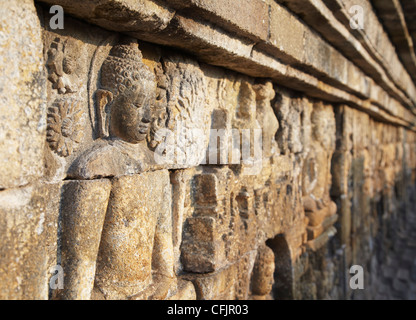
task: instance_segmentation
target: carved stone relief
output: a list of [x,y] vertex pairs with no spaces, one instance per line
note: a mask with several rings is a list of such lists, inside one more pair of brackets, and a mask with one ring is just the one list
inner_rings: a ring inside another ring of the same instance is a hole
[[[393,285],[407,277],[397,260],[384,257],[391,244],[394,251],[405,242],[402,235],[393,239],[395,229],[405,230],[410,224],[416,174],[416,136],[409,125],[412,119],[412,83],[395,87],[394,78],[385,83],[391,90],[380,89],[377,83],[386,79],[365,80],[368,90],[354,90],[350,82],[361,77],[354,64],[338,54],[310,56],[309,63],[283,49],[273,50],[271,44],[246,41],[250,31],[213,21],[216,8],[198,9],[206,21],[193,20],[190,9],[178,13],[155,0],[129,1],[86,1],[78,13],[70,0],[60,1],[65,10],[65,29],[52,29],[48,4],[53,0],[17,0],[0,2],[0,63],[5,71],[0,78],[0,157],[2,162],[0,180],[0,299],[117,299],[124,300],[167,299],[324,299],[350,296],[345,269],[355,263],[365,267],[366,288],[385,259],[400,267]],[[266,36],[277,27],[265,20],[259,24]],[[402,253],[407,266],[412,262],[412,243]],[[266,12],[281,6],[271,1],[258,7]],[[337,52],[329,44],[313,53]],[[308,25],[300,24],[301,35],[308,33]],[[181,1],[168,0],[170,6]],[[296,48],[305,44],[298,40]]]
[[[53,297],[59,299],[162,299],[188,298],[271,299],[275,255],[267,246],[265,241],[286,230],[292,231],[286,236],[294,259],[304,251],[306,224],[302,208],[300,184],[302,157],[297,155],[303,149],[294,127],[287,128],[293,117],[301,121],[300,113],[293,114],[289,105],[282,105],[280,112],[276,112],[275,89],[270,81],[259,80],[203,65],[184,55],[140,43],[135,38],[104,32],[95,38],[92,32],[88,35],[74,22],[70,35],[45,32],[49,46],[47,67],[50,81],[47,142],[50,162],[55,164],[55,171],[51,170],[50,180],[70,178],[64,185],[59,237],[58,260],[67,271],[68,283],[64,290],[54,292]],[[240,152],[246,143],[252,160],[256,146],[262,146],[256,173],[246,174],[253,164],[239,156],[235,163],[229,153]],[[241,139],[229,146],[220,143],[217,150],[209,150],[209,144],[213,137],[212,129],[223,130],[226,139],[233,138],[232,129],[237,131]],[[326,150],[328,146],[317,133],[315,150]],[[317,166],[323,171],[328,170],[329,152]],[[289,132],[289,147],[278,145]],[[73,61],[78,52],[83,52],[83,59]],[[211,156],[226,162],[210,163]],[[315,152],[307,155],[316,164]],[[259,136],[253,135],[253,130],[262,130]],[[75,240],[78,244],[75,249],[70,246]],[[242,139],[249,132],[249,140]],[[317,198],[327,200],[320,194]]]
[[308,233],[309,246],[316,250],[326,242],[321,239],[326,239],[334,234],[335,230],[332,226],[337,220],[337,207],[330,197],[330,188],[332,179],[331,170],[331,162],[333,153],[335,150],[335,117],[331,107],[320,103],[314,105],[313,111],[311,114],[311,134],[310,147],[304,161],[302,179],[303,201],[306,216],[309,220]]
[[62,101],[55,103],[55,105],[49,108],[48,113],[47,138],[50,148],[57,154],[62,157],[66,157],[70,155],[75,151],[83,136],[83,122],[86,120],[80,107],[80,102],[67,100],[62,100]]
[[173,54],[162,58],[155,71],[158,77],[157,101],[150,136],[150,145],[155,151],[155,157],[157,164],[167,166],[171,168],[184,168],[196,166],[203,162],[205,149],[208,143],[211,110],[206,101],[206,81],[204,75],[196,61]]
[[[48,59],[46,65],[47,65],[49,74],[48,79],[53,83],[52,88],[58,90],[56,91],[60,94],[72,93],[77,92],[78,88],[76,84],[73,84],[72,76],[75,70],[79,68],[79,65],[77,63],[77,58],[74,51],[71,52],[70,42],[66,41],[62,41],[62,39],[58,37],[52,42],[48,51]],[[72,49],[77,48],[74,45]]]
[[90,149],[85,151],[76,161],[70,170],[70,175],[77,178],[86,179],[92,179],[98,177],[109,177],[142,172],[146,170],[152,162],[152,158],[146,143],[146,137],[149,131],[151,120],[150,107],[155,103],[156,77],[143,63],[141,53],[138,48],[137,41],[130,39],[121,39],[119,43],[111,49],[109,55],[102,65],[100,82],[101,86],[96,92],[99,140]]

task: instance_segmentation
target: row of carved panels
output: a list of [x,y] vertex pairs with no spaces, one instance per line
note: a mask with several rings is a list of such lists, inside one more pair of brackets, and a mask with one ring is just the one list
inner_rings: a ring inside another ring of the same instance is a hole
[[[254,129],[261,130],[263,146],[261,157],[269,157],[274,147],[274,135],[278,128],[278,123],[270,103],[275,94],[271,82],[254,83],[254,79],[202,65],[187,56],[144,43],[138,44],[136,39],[112,33],[75,21],[67,22],[65,30],[53,31],[45,30],[45,58],[49,81],[48,90],[47,141],[50,150],[46,153],[47,176],[50,181],[58,181],[65,178],[88,179],[117,176],[164,168],[173,169],[193,167],[206,161],[213,163],[213,157],[206,152],[212,138],[211,129],[229,130],[224,134],[229,138],[232,129],[245,130],[252,135]],[[240,144],[230,148],[241,151]]]

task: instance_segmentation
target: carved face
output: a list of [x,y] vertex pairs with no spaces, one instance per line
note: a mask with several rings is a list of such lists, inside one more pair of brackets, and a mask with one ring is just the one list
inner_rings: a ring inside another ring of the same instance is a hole
[[111,124],[110,129],[112,134],[130,143],[138,143],[144,140],[149,131],[151,119],[151,105],[155,102],[154,91],[152,88],[152,83],[147,80],[142,80],[141,86],[137,89],[126,90],[115,98],[111,106]]

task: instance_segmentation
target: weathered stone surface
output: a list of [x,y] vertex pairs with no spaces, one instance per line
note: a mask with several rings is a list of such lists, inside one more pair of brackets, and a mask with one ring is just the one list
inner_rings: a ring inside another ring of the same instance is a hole
[[168,3],[181,12],[190,13],[192,17],[199,16],[221,26],[225,29],[233,33],[241,34],[256,41],[260,40],[267,41],[269,26],[269,19],[268,21],[269,9],[268,4],[261,0],[243,0],[238,2],[231,0],[220,1],[210,0],[206,1],[194,0],[164,0]]
[[[4,102],[23,96],[15,105],[26,113],[24,117],[10,108],[0,125],[13,131],[9,136],[41,148],[35,158],[26,156],[26,148],[16,149],[16,158],[4,167],[6,185],[0,185],[0,281],[0,297],[15,299],[120,299],[124,300],[229,299],[371,299],[391,287],[393,294],[384,296],[408,298],[413,294],[414,254],[414,194],[416,177],[415,88],[367,0],[357,0],[369,11],[369,27],[360,31],[349,28],[349,1],[316,0],[312,1],[145,0],[77,1],[55,0],[65,8],[65,29],[53,29],[47,0],[37,4],[36,11],[28,1],[9,10],[38,19],[32,34],[25,26],[21,31],[6,23],[0,35],[8,43],[19,43],[22,36],[31,41],[29,56],[20,53],[29,45],[10,48],[10,53],[19,53],[25,67],[29,58],[41,70],[32,101],[42,124],[35,128],[21,104],[28,100],[26,91],[1,91]],[[364,266],[366,290],[355,291],[348,286],[351,265]],[[33,69],[15,74],[7,66],[5,80],[21,88],[20,81],[35,80]],[[20,159],[34,162],[35,176],[17,169]],[[0,159],[11,156],[0,148]],[[399,270],[396,277],[390,270]]]
[[297,63],[301,62],[301,57],[304,46],[304,42],[306,29],[304,25],[299,22],[294,16],[287,11],[287,9],[272,2],[270,4],[270,33],[268,41],[272,46],[287,56],[288,60],[293,59],[292,62]]
[[268,299],[267,295],[269,295],[272,290],[272,287],[274,280],[275,262],[274,264],[275,257],[273,251],[265,245],[258,249],[256,260],[253,268],[251,282],[251,295],[254,300],[259,300]]
[[167,299],[168,300],[196,300],[197,298],[195,288],[192,282],[184,280],[178,279],[177,293]]
[[174,10],[161,5],[159,1],[147,0],[134,1],[126,0],[114,0],[86,1],[78,3],[68,0],[51,1],[49,0],[41,0],[51,5],[60,5],[65,8],[66,12],[77,16],[88,21],[101,26],[107,29],[114,29],[118,31],[151,31],[164,29],[172,18],[174,14]]
[[42,38],[39,18],[32,0],[2,2],[0,6],[1,17],[0,24],[0,66],[2,73],[0,80],[0,147],[2,151],[0,157],[0,189],[15,187],[27,184],[43,176],[43,153],[46,128],[46,81],[44,71],[44,63],[42,51]]
[[156,171],[140,175],[126,176],[113,179],[111,193],[103,229],[98,257],[95,285],[97,289],[108,299],[145,298],[165,298],[171,290],[170,286],[175,286],[172,235],[171,198],[171,192],[168,171]]
[[244,300],[248,298],[250,281],[249,276],[253,267],[255,256],[255,251],[254,254],[250,253],[244,256],[237,262],[217,272],[204,275],[188,275],[185,277],[193,282],[199,300],[229,300],[240,299]]
[[211,123],[211,109],[206,103],[207,99],[206,88],[206,80],[203,73],[200,69],[198,63],[189,59],[185,59],[178,55],[171,55],[164,58],[161,64],[165,74],[161,76],[165,82],[163,85],[166,89],[166,97],[161,104],[165,109],[165,124],[152,129],[151,139],[155,146],[155,154],[154,156],[156,164],[166,167],[175,168],[183,168],[196,166],[203,162],[208,144],[209,131]]
[[[332,1],[329,6],[336,9],[341,6],[344,9],[342,23],[340,22],[322,1],[307,2],[299,1],[292,1],[287,4],[289,8],[298,14],[304,15],[304,20],[315,29],[330,43],[341,52],[343,52],[363,70],[381,84],[381,86],[410,107],[414,107],[415,99],[414,100],[415,87],[412,81],[403,81],[404,78],[410,79],[409,75],[403,67],[394,51],[383,30],[379,25],[377,18],[372,11],[371,6],[367,0],[353,2],[351,1],[344,2],[337,7]],[[366,36],[360,36],[359,39],[365,39],[361,42],[351,35],[350,29],[350,21],[352,14],[346,12],[355,5],[359,5],[363,10],[368,12],[366,19]],[[383,44],[383,50],[378,51],[373,48],[378,46],[375,42],[380,39],[386,40]],[[394,78],[394,84],[389,78],[392,74]],[[370,39],[378,39],[369,45]],[[326,23],[317,23],[314,21],[320,21]],[[379,53],[384,50],[384,56]],[[405,94],[399,90],[405,90]],[[375,62],[373,56],[377,57]],[[387,74],[383,68],[388,70]],[[402,74],[403,78],[397,75]]]
[[0,251],[1,262],[0,283],[0,295],[2,299],[23,300],[48,300],[50,268],[54,266],[54,258],[56,246],[57,223],[58,219],[59,185],[34,184],[26,187],[6,190],[0,192],[0,206],[1,232],[0,240],[1,244]]
[[303,144],[301,140],[302,138],[301,129],[310,130],[310,125],[304,127],[301,122],[301,109],[304,101],[300,101],[292,100],[288,92],[282,91],[279,97],[279,101],[275,105],[275,111],[280,122],[280,128],[277,133],[276,137],[280,150],[281,154],[297,153],[301,152],[304,147],[307,147],[307,143]]
[[56,298],[72,300],[89,300],[93,289],[98,251],[111,188],[111,183],[107,180],[96,180],[94,181],[71,181],[64,184],[62,191],[60,231],[60,264],[64,272],[64,286],[63,290],[57,290],[54,294]]

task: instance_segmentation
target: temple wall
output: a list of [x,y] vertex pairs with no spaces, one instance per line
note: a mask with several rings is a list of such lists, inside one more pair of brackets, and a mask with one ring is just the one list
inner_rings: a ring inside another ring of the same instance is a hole
[[[0,163],[0,277],[0,299],[256,299],[414,299],[416,295],[416,97],[414,52],[405,19],[394,38],[391,24],[384,25],[378,1],[355,1],[366,11],[364,29],[351,29],[350,1],[210,0],[146,0],[52,1],[14,0],[0,3]],[[364,290],[350,288],[350,267],[359,265],[364,269]],[[52,29],[50,6],[57,4],[64,9],[64,29]],[[402,9],[396,6],[394,14],[403,17]]]

